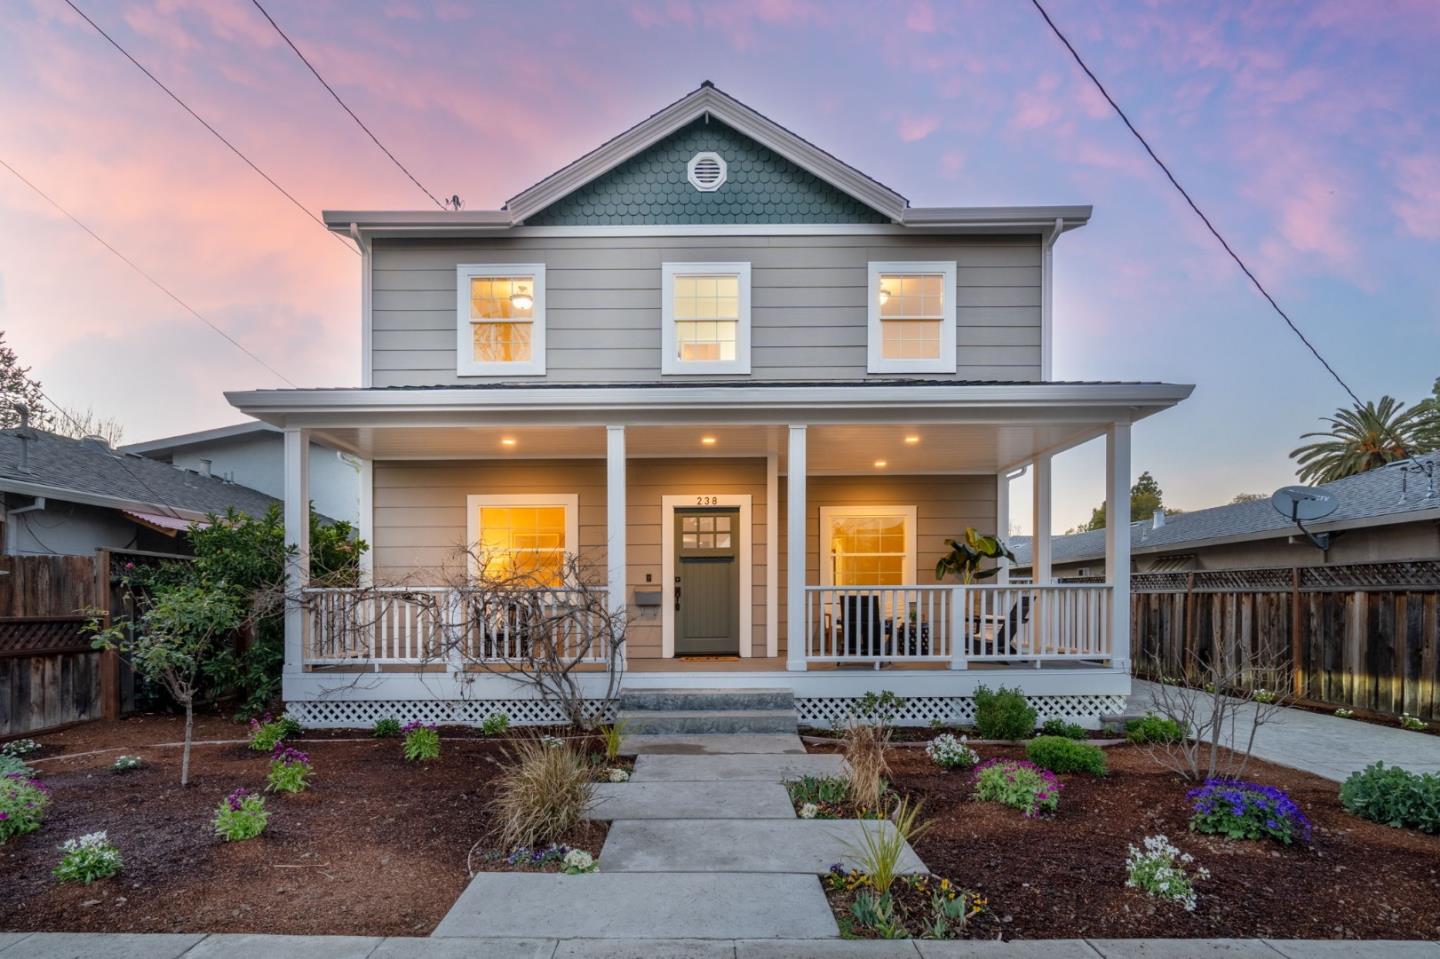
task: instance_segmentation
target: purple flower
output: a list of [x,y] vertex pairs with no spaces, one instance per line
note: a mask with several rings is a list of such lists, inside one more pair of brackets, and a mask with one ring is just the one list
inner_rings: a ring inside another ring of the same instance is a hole
[[232,811],[240,811],[243,805],[243,801],[250,793],[242,786],[231,793],[226,799],[226,803]]
[[272,760],[278,761],[285,764],[308,764],[309,758],[307,753],[289,746],[282,741],[277,743],[272,751]]

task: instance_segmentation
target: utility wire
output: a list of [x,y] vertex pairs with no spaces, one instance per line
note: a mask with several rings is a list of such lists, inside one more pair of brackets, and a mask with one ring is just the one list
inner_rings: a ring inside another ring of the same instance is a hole
[[448,209],[444,203],[422,184],[381,141],[378,137],[358,116],[346,103],[258,0],[252,0],[253,4],[343,110],[348,114],[400,171],[438,207],[442,210]]
[[1360,408],[1364,405],[1356,394],[1300,329],[1231,246],[1139,131],[1047,12],[1040,0],[1030,0],[1053,33],[1063,44],[1079,66],[1190,207],[1269,304],[1310,352]]
[[195,309],[57,202],[2,158],[0,164],[33,191],[133,270],[189,313],[283,382],[293,388],[299,388],[296,384],[235,338]]
[[302,212],[324,230],[346,249],[359,255],[343,238],[329,230],[325,223],[240,150],[133,56],[71,0],[65,0],[68,6],[136,67],[209,132]]

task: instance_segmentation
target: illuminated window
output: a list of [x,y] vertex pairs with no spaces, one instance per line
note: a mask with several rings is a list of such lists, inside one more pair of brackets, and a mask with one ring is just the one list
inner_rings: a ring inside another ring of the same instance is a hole
[[487,579],[516,582],[517,586],[562,587],[567,557],[576,549],[578,497],[568,494],[534,496],[514,495],[468,496],[470,516],[469,540],[473,545],[472,571],[481,573],[480,564]]
[[749,354],[750,316],[750,265],[746,263],[664,263],[662,269],[663,373],[749,373]]
[[457,372],[463,375],[536,375],[545,373],[545,297],[543,264],[509,264],[505,265],[463,265],[458,268],[459,301],[458,306]]
[[869,264],[869,372],[954,372],[956,368],[955,323],[955,262],[899,263],[873,263]]
[[863,587],[908,585],[915,583],[915,506],[874,506],[870,507],[825,507],[821,509],[821,527],[825,537],[826,551],[822,571],[822,586]]

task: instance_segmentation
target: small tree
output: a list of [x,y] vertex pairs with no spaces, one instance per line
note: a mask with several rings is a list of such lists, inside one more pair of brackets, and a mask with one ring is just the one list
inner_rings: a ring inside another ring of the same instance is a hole
[[132,667],[146,678],[163,686],[186,713],[180,780],[182,786],[188,785],[195,699],[208,666],[246,620],[247,604],[243,594],[223,583],[208,587],[190,584],[174,584],[157,589],[147,600],[143,613],[135,623],[117,623],[108,628],[95,630],[96,648],[115,648],[127,655]]
[[0,429],[11,429],[20,426],[21,419],[17,406],[28,407],[31,425],[40,429],[49,429],[52,420],[41,390],[41,384],[30,375],[30,368],[22,366],[15,351],[4,343],[5,332],[0,329]]

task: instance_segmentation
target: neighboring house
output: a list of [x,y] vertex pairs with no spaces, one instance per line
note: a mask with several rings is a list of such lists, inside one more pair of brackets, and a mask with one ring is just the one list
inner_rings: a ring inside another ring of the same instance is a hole
[[[1440,558],[1440,452],[1415,458],[1422,470],[1406,470],[1398,463],[1317,487],[1335,496],[1339,504],[1332,515],[1305,526],[1311,531],[1330,535],[1329,549],[1319,549],[1266,499],[1171,515],[1129,525],[1133,573],[1311,566]],[[1052,542],[1052,572],[1058,578],[1104,578],[1106,569],[1104,529],[1056,537]],[[1010,543],[1017,558],[1014,573],[1028,576],[1031,564],[1031,542],[1026,536]]]
[[[253,421],[231,426],[162,438],[121,447],[121,452],[137,454],[205,475],[213,475],[278,498],[283,494],[284,455],[282,431],[266,423]],[[313,441],[310,448],[310,497],[317,511],[325,516],[357,524],[359,516],[359,463],[354,457]]]
[[[420,212],[326,211],[326,223],[362,250],[362,387],[230,392],[235,407],[285,431],[287,528],[304,553],[301,505],[310,494],[303,451],[316,440],[362,459],[360,525],[375,583],[406,583],[379,621],[349,622],[297,603],[288,616],[284,698],[307,723],[343,725],[389,716],[474,722],[501,708],[516,721],[555,720],[506,675],[422,663],[415,631],[425,584],[442,591],[469,571],[468,546],[483,542],[493,563],[552,565],[563,552],[592,565],[612,607],[629,612],[624,690],[763,688],[793,695],[802,721],[839,719],[866,692],[889,689],[908,699],[902,722],[969,718],[977,684],[1022,686],[1043,712],[1093,723],[1129,693],[1128,585],[960,588],[931,578],[946,536],[1008,527],[1009,473],[1031,468],[1038,528],[1049,528],[1051,456],[1097,437],[1106,439],[1110,516],[1128,516],[1131,423],[1183,401],[1192,387],[1157,383],[1052,381],[1052,245],[1088,222],[1089,206],[911,208],[904,197],[707,84],[492,210]],[[1110,554],[1128,571],[1128,539],[1115,537]]]
[[99,548],[189,553],[183,534],[193,522],[203,522],[208,514],[222,514],[231,507],[252,515],[262,515],[278,501],[247,487],[111,449],[100,438],[74,439],[28,427],[0,430],[0,492],[4,506],[3,552],[7,555],[89,555]]

